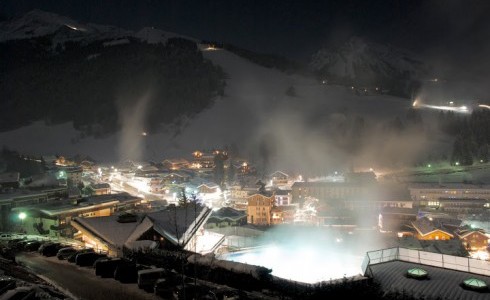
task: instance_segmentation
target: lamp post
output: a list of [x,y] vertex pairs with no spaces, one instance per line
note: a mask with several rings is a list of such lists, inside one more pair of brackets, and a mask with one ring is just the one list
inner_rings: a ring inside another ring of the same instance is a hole
[[23,231],[24,230],[23,226],[23,222],[24,220],[27,216],[25,212],[20,212],[18,216],[18,217],[21,221],[21,226]]

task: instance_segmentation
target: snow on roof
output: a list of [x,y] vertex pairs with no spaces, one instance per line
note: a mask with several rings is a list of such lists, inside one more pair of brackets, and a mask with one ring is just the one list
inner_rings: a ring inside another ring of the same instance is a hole
[[185,246],[198,230],[205,222],[212,210],[204,206],[199,206],[196,211],[192,205],[187,207],[182,207],[168,208],[163,211],[155,212],[139,216],[137,222],[121,223],[117,221],[118,216],[101,217],[91,218],[74,218],[74,222],[86,229],[94,235],[109,243],[114,246],[120,247],[124,245],[133,245],[144,233],[152,228],[169,241],[176,245]]
[[81,217],[74,218],[72,222],[78,223],[84,228],[85,228],[95,235],[114,246],[121,246],[125,244],[128,238],[133,231],[139,226],[140,222],[119,223],[117,220],[118,216],[114,215],[112,216],[103,217],[83,218],[79,218]]
[[224,242],[225,238],[226,237],[222,234],[217,233],[204,230],[203,234],[201,235],[196,235],[196,242],[194,252],[204,254],[213,252],[220,244]]
[[290,176],[285,173],[281,171],[276,171],[269,176],[271,177],[281,176],[284,177],[288,177]]
[[214,267],[220,267],[224,269],[231,270],[238,272],[252,275],[255,279],[262,279],[262,275],[269,274],[273,270],[260,266],[252,265],[244,263],[224,260],[217,259],[214,255],[202,255],[194,254],[188,257],[188,262],[195,262],[199,264]]
[[238,210],[228,207],[224,207],[212,212],[211,217],[212,218],[224,219],[226,218],[234,220],[237,220],[246,217],[246,213],[244,211]]
[[155,249],[158,245],[155,241],[145,240],[141,240],[137,241],[128,241],[123,245],[129,249],[135,250],[144,249]]
[[179,206],[173,207],[168,207],[166,210],[157,212],[149,213],[148,216],[153,222],[153,229],[171,241],[175,244],[179,244],[185,246],[198,228],[197,227],[204,223],[209,217],[212,211],[212,210],[205,206],[199,206],[189,205],[186,207]]
[[204,183],[198,186],[198,188],[202,187],[202,186],[206,187],[210,189],[214,189],[219,188],[219,185],[215,184],[217,183],[211,182],[206,182],[208,183]]

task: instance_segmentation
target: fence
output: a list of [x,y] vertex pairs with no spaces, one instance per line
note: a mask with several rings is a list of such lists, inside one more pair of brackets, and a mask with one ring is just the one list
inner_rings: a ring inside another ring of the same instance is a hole
[[391,248],[367,252],[361,267],[364,275],[370,265],[397,260],[431,266],[466,272],[488,276],[490,276],[490,262],[488,261],[465,257],[461,257],[436,253],[417,250],[395,247],[396,248]]

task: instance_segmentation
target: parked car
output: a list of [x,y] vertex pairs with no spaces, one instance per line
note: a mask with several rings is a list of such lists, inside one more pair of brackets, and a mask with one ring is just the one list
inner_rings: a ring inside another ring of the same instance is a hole
[[[185,300],[190,298],[195,299],[216,299],[216,297],[209,287],[198,283],[198,284],[193,283],[189,283],[183,286],[181,285],[177,285],[174,290],[172,299],[179,300]],[[183,297],[185,293],[186,297]]]
[[9,290],[4,294],[2,295],[1,299],[4,300],[8,300],[27,299],[35,299],[36,295],[36,289],[32,287],[22,286]]
[[94,263],[95,273],[96,276],[100,276],[104,278],[108,278],[113,277],[116,269],[120,264],[126,263],[128,262],[124,259],[118,258],[113,259],[109,258],[101,258],[103,259],[99,259]]
[[59,243],[52,243],[50,244],[43,244],[40,248],[42,247],[41,254],[48,257],[56,256],[58,251],[62,248],[66,246]]
[[125,261],[117,266],[114,272],[114,279],[115,279],[122,283],[137,283],[138,277],[138,271],[150,268],[142,265],[139,265],[133,262]]
[[13,278],[9,276],[0,276],[0,296],[8,290],[10,290],[16,288],[16,280]]
[[79,254],[84,253],[93,252],[95,251],[91,248],[83,248],[85,249],[81,249],[70,255],[69,255],[67,259],[66,259],[68,262],[75,263],[76,257]]
[[35,240],[31,240],[24,244],[24,250],[27,251],[37,251],[42,244],[42,242],[40,241]]
[[66,259],[71,255],[77,252],[78,250],[73,247],[69,246],[70,247],[66,247],[59,249],[56,255],[56,257],[60,260]]
[[154,288],[154,292],[156,295],[161,297],[165,299],[170,299],[173,297],[174,289],[178,284],[181,284],[181,278],[177,276],[177,275],[173,273],[169,273],[165,278],[159,278],[155,283]]
[[95,261],[100,258],[107,257],[107,255],[93,252],[88,252],[84,253],[81,253],[76,255],[75,261],[76,265],[81,266],[93,266]]
[[0,236],[0,241],[7,241],[18,238],[24,238],[25,235],[16,233],[1,233]]
[[165,277],[166,273],[165,269],[161,268],[149,268],[151,269],[147,269],[138,271],[138,278],[137,283],[139,288],[148,291],[153,291],[154,287],[155,284],[158,279]]

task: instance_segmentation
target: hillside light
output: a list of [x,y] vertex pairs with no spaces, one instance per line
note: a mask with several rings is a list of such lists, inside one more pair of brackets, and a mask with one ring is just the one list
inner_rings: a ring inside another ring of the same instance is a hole
[[458,165],[461,163],[457,162],[455,164],[456,166],[460,166]]
[[19,219],[23,221],[27,216],[26,213],[22,212],[21,213],[20,212],[18,216],[19,218]]
[[431,164],[428,164],[427,167],[430,168],[431,168]]

